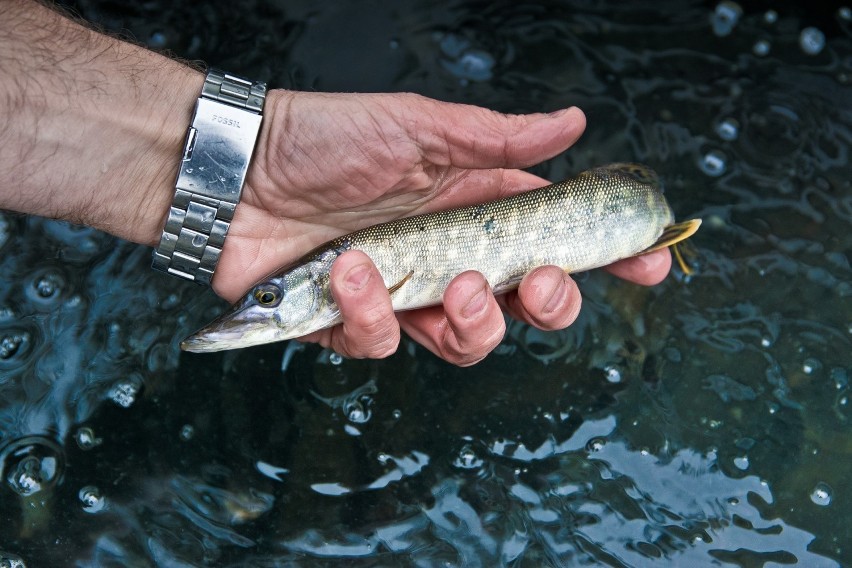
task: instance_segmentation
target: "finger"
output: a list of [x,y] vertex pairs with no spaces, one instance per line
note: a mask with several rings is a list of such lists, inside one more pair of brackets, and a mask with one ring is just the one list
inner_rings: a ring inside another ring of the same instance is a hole
[[635,283],[648,286],[655,285],[663,281],[671,269],[671,254],[667,248],[619,261],[606,267],[607,271],[616,276]]
[[426,108],[419,111],[419,118],[408,122],[410,136],[416,140],[424,157],[432,163],[463,168],[524,168],[548,159],[562,152],[575,143],[585,129],[586,117],[578,107],[572,107],[548,114],[541,113],[520,115],[503,114],[476,106],[443,103],[426,99]]
[[501,341],[505,332],[505,322],[500,308],[485,278],[478,272],[470,271],[461,274],[453,279],[444,294],[442,306],[398,314],[403,328],[411,337],[431,351],[449,362],[462,366],[474,365],[488,355]]
[[524,321],[542,330],[554,330],[566,328],[576,320],[581,307],[581,295],[575,282],[561,268],[554,266],[543,266],[535,269],[524,277],[517,291],[505,295],[503,301],[507,311],[513,318]]
[[333,329],[329,346],[342,355],[355,358],[384,358],[394,353],[398,346],[400,335],[400,328],[393,311],[390,297],[380,274],[368,256],[359,251],[349,251],[338,257],[332,266],[330,277],[331,291],[343,319],[343,324]]

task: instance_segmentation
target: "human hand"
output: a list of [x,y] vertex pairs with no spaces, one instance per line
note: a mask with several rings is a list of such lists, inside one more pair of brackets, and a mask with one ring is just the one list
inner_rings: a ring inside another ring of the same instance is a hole
[[[216,292],[232,301],[257,280],[331,238],[365,226],[405,216],[492,200],[548,183],[519,169],[552,157],[568,148],[584,130],[585,118],[577,108],[549,115],[508,116],[475,107],[442,103],[414,95],[340,95],[275,91],[269,92],[265,120],[240,206],[236,211],[213,282]],[[17,104],[0,106],[1,134],[10,152],[0,153],[0,207],[85,224],[132,241],[157,246],[174,193],[174,180],[192,111],[203,81],[203,74],[166,57],[86,28],[38,2],[10,3],[0,21],[0,48],[9,54],[7,74],[21,80],[0,82],[0,95]],[[460,274],[445,291],[443,306],[393,315],[386,289],[371,262],[355,251],[339,257],[332,271],[332,288],[345,320],[341,326],[306,337],[352,357],[382,357],[397,347],[400,327],[431,350],[453,363],[470,364],[484,357],[502,339],[504,322],[500,309],[546,330],[564,327],[575,318],[581,299],[572,281],[555,267],[540,267],[525,278],[518,291],[496,300],[479,273]],[[612,272],[646,285],[663,279],[670,265],[669,253],[664,251],[612,265]],[[355,264],[366,268],[354,288],[345,285]]]
[[[213,281],[215,291],[233,302],[253,283],[327,240],[363,227],[402,217],[493,200],[545,185],[548,181],[519,169],[553,157],[573,144],[585,128],[585,116],[576,107],[552,114],[505,115],[473,106],[444,103],[409,94],[343,95],[271,91],[255,158]],[[384,357],[396,351],[401,330],[447,361],[464,366],[483,359],[502,339],[505,327],[501,310],[542,329],[560,329],[571,324],[579,312],[580,294],[573,280],[557,267],[540,267],[526,276],[517,291],[495,298],[481,273],[467,272],[455,278],[444,294],[443,305],[394,314],[385,284],[373,263],[362,253],[353,250],[336,259],[331,276],[332,291],[345,323],[304,337],[352,357]],[[620,277],[642,284],[653,284],[664,278],[670,268],[670,255],[666,250],[613,264],[611,271]]]

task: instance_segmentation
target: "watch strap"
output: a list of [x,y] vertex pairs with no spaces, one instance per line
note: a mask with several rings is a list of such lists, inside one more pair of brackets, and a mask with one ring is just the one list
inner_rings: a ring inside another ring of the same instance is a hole
[[253,150],[259,132],[266,91],[265,83],[252,81],[211,68],[207,73],[201,95],[196,104],[192,122],[187,134],[173,201],[159,244],[153,255],[153,268],[189,280],[209,285],[219,259],[230,224],[240,197]]

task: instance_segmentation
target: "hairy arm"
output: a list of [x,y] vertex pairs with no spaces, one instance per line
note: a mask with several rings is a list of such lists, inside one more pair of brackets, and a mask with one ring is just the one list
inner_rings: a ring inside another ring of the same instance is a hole
[[[328,239],[378,222],[493,199],[549,183],[523,169],[567,150],[586,127],[584,114],[576,107],[549,114],[506,115],[475,106],[445,103],[410,94],[338,95],[273,90],[268,93],[263,123],[242,199],[236,210],[212,284],[218,294],[234,302],[254,282]],[[32,0],[0,0],[0,207],[85,224],[138,243],[156,246],[172,199],[184,138],[203,80],[202,74],[186,65],[140,47],[94,31]],[[445,290],[443,305],[395,315],[382,276],[366,256],[353,252],[341,255],[332,271],[332,289],[345,323],[305,338],[355,357],[384,357],[396,349],[401,328],[433,352],[456,364],[471,364],[485,357],[501,340],[505,326],[500,306],[481,273],[469,272],[458,276]],[[502,306],[512,315],[546,330],[568,326],[580,310],[580,294],[572,280],[557,267],[543,267],[526,276],[518,291],[505,295]],[[619,277],[650,285],[664,278],[671,263],[666,250],[612,265]]]
[[41,4],[23,0],[3,1],[0,24],[0,207],[89,225],[129,240],[150,245],[157,244],[173,192],[173,185],[186,129],[204,76],[186,65],[134,45],[96,32]]

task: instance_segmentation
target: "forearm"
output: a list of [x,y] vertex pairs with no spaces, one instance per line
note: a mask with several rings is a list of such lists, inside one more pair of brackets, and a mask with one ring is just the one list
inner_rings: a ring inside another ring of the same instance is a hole
[[64,219],[92,226],[132,241],[152,245],[157,243],[171,199],[186,129],[203,80],[202,74],[180,63],[137,46],[95,32],[33,1],[1,1],[3,16],[0,20],[0,208]]

